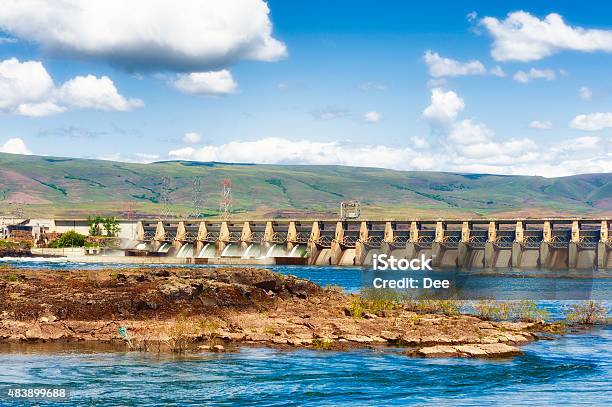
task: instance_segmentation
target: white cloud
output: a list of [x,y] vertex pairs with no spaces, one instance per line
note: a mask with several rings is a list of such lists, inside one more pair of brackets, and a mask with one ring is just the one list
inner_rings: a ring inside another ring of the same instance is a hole
[[0,152],[3,153],[17,154],[28,155],[32,154],[30,150],[27,147],[24,141],[20,138],[11,138],[2,145],[0,147]]
[[426,149],[430,147],[430,145],[428,141],[424,138],[422,137],[414,136],[410,138],[411,144],[411,146],[416,149]]
[[489,165],[510,165],[514,163],[528,162],[538,157],[538,146],[530,139],[525,138],[523,139],[512,139],[506,142],[484,141],[486,142],[473,143],[463,146],[459,146],[458,150],[461,154],[458,162],[471,162]]
[[480,123],[476,123],[471,119],[466,119],[453,124],[447,138],[453,142],[460,145],[468,145],[482,143],[486,143],[493,136],[493,132],[484,124]]
[[4,113],[35,117],[47,116],[63,112],[73,108],[85,108],[115,111],[124,111],[143,106],[143,102],[138,99],[127,99],[120,95],[112,80],[105,76],[98,78],[92,75],[84,76],[78,76],[69,80],[59,87],[55,85],[53,80],[41,62],[35,61],[29,61],[21,62],[14,57],[0,62],[0,112]]
[[543,69],[543,70],[532,68],[528,72],[522,71],[517,71],[513,77],[515,81],[522,83],[527,83],[534,79],[544,79],[548,81],[553,81],[556,77],[555,71],[548,69]]
[[319,142],[307,140],[292,140],[281,138],[265,138],[260,140],[250,141],[233,141],[222,145],[212,146],[207,146],[197,149],[189,147],[170,151],[168,154],[171,159],[270,164],[299,164],[340,165],[408,169],[431,169],[435,163],[434,159],[423,154],[416,154],[409,148],[396,148],[377,145],[363,145],[345,144],[337,142]]
[[382,116],[379,112],[373,111],[369,111],[364,114],[364,120],[369,123],[375,123],[380,121],[382,117]]
[[576,152],[594,152],[600,148],[602,140],[600,137],[594,136],[585,136],[583,137],[579,137],[568,140],[563,141],[557,144],[553,149],[556,152],[569,152],[567,153]]
[[491,52],[493,58],[499,61],[507,61],[514,60],[523,62],[538,60],[564,50],[569,50],[587,52],[603,51],[608,52],[612,51],[612,31],[608,30],[590,29],[579,27],[574,27],[567,25],[559,14],[553,13],[547,15],[543,20],[523,11],[517,11],[508,14],[505,20],[501,20],[491,17],[486,17],[481,20],[481,25],[485,27],[493,38],[493,44]]
[[446,92],[440,88],[434,88],[431,92],[431,104],[423,111],[423,115],[425,118],[434,122],[443,123],[448,123],[454,120],[459,112],[463,110],[465,106],[464,101],[455,92],[451,91]]
[[570,127],[580,130],[589,131],[596,131],[601,130],[607,128],[612,128],[612,112],[596,112],[598,113],[586,114],[582,114],[575,117],[570,123]]
[[591,101],[593,96],[592,91],[587,87],[584,86],[579,89],[579,94],[581,99],[585,101]]
[[91,158],[110,161],[117,161],[131,163],[147,164],[155,161],[160,157],[156,154],[142,153],[137,152],[132,154],[123,154],[119,153],[107,154],[102,156],[92,157]]
[[536,129],[543,130],[551,129],[553,125],[552,122],[545,120],[541,121],[539,120],[535,120],[531,122],[529,126],[532,128]]
[[438,53],[432,52],[430,49],[425,52],[424,58],[429,70],[429,74],[434,77],[456,76],[473,75],[481,75],[487,73],[487,72],[484,66],[480,61],[474,60],[463,63],[453,59],[441,57]]
[[189,133],[185,133],[182,139],[184,143],[195,144],[200,143],[202,139],[201,135],[195,132],[187,132]]
[[203,96],[218,96],[230,94],[236,92],[238,87],[231,74],[228,70],[224,69],[225,70],[206,72],[195,72],[187,74],[178,74],[177,79],[172,82],[177,89],[185,93]]
[[18,110],[20,105],[33,103],[37,103],[47,98],[54,88],[53,80],[41,63],[36,61],[27,61],[22,63],[14,58],[0,62],[0,110],[5,111],[11,111]]
[[18,105],[13,113],[15,113],[23,116],[36,117],[43,117],[61,113],[65,112],[67,109],[66,107],[60,106],[55,103],[51,101],[36,103],[24,103]]
[[71,107],[103,110],[112,111],[127,111],[141,107],[145,104],[140,99],[127,99],[119,93],[112,80],[106,76],[98,77],[91,75],[85,76],[78,76],[64,83],[58,91],[58,96],[59,100]]
[[272,36],[272,23],[269,17],[269,7],[264,0],[182,0],[179,4],[171,0],[116,0],[94,1],[69,0],[57,1],[31,0],[4,1],[0,10],[0,27],[14,37],[38,44],[46,53],[57,56],[67,56],[104,61],[131,70],[153,71],[158,70],[169,70],[187,72],[216,70],[243,59],[263,61],[273,61],[286,56],[286,46]]

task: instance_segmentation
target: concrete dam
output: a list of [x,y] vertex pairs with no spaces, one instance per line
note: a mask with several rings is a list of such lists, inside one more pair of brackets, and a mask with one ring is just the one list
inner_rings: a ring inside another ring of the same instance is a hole
[[219,220],[149,220],[129,221],[133,246],[126,251],[126,256],[161,256],[179,258],[185,263],[222,264],[232,263],[329,265],[336,266],[371,266],[374,254],[387,254],[399,258],[413,259],[423,255],[432,259],[432,266],[442,268],[487,268],[612,269],[612,236],[608,219],[460,219],[452,220],[264,220],[257,221]]

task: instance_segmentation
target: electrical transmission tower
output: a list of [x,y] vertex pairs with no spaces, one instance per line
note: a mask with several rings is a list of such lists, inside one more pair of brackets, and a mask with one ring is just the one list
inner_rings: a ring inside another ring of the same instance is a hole
[[230,216],[232,208],[232,187],[231,180],[225,178],[221,183],[222,191],[222,195],[220,203],[219,212],[220,217],[227,220]]
[[164,176],[161,181],[160,200],[161,204],[163,205],[161,211],[160,215],[161,219],[167,219],[173,217],[173,214],[170,205],[170,197],[171,191],[170,180],[168,177]]
[[201,177],[193,177],[192,196],[192,213],[188,216],[191,218],[199,218],[203,217],[204,201],[201,184]]
[[131,201],[129,201],[125,203],[125,209],[124,213],[126,218],[129,220],[133,219],[134,215],[134,203]]

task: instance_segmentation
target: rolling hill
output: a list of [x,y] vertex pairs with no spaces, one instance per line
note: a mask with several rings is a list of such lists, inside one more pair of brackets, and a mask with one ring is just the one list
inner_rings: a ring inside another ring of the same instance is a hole
[[166,195],[173,213],[184,216],[193,212],[194,178],[200,179],[203,216],[213,216],[217,213],[221,196],[220,182],[224,179],[232,180],[233,209],[237,217],[264,217],[283,216],[320,217],[337,216],[340,201],[354,199],[361,200],[364,217],[374,218],[391,217],[483,216],[608,215],[612,214],[612,174],[589,174],[558,178],[434,172],[411,172],[372,168],[332,166],[227,164],[172,161],[147,164],[136,164],[97,160],[4,154],[0,153],[0,213],[7,214],[21,208],[27,216],[81,217],[98,214],[124,216],[130,208],[136,216],[156,216],[163,210]]

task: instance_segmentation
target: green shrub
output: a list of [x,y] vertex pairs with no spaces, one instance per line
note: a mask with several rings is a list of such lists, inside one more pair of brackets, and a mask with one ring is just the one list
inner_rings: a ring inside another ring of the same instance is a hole
[[365,311],[362,304],[362,299],[358,296],[351,296],[349,300],[349,303],[347,308],[350,315],[354,318],[362,318]]
[[82,235],[74,231],[69,231],[64,233],[56,240],[51,243],[48,247],[55,248],[81,247],[85,246],[85,236]]
[[574,324],[589,325],[608,323],[610,320],[608,316],[609,310],[607,306],[604,303],[591,300],[580,303],[571,305],[565,311],[566,320],[570,323]]
[[545,310],[539,309],[536,302],[530,300],[516,301],[499,301],[487,299],[488,300],[479,300],[474,304],[474,308],[476,315],[485,320],[502,321],[514,320],[518,321],[531,322],[542,321],[548,319],[549,313]]
[[315,349],[322,350],[329,350],[333,348],[333,341],[327,338],[315,338],[312,343],[312,347]]
[[448,315],[451,316],[460,314],[462,302],[454,299],[411,299],[406,302],[406,309],[410,310],[417,313],[427,313]]

